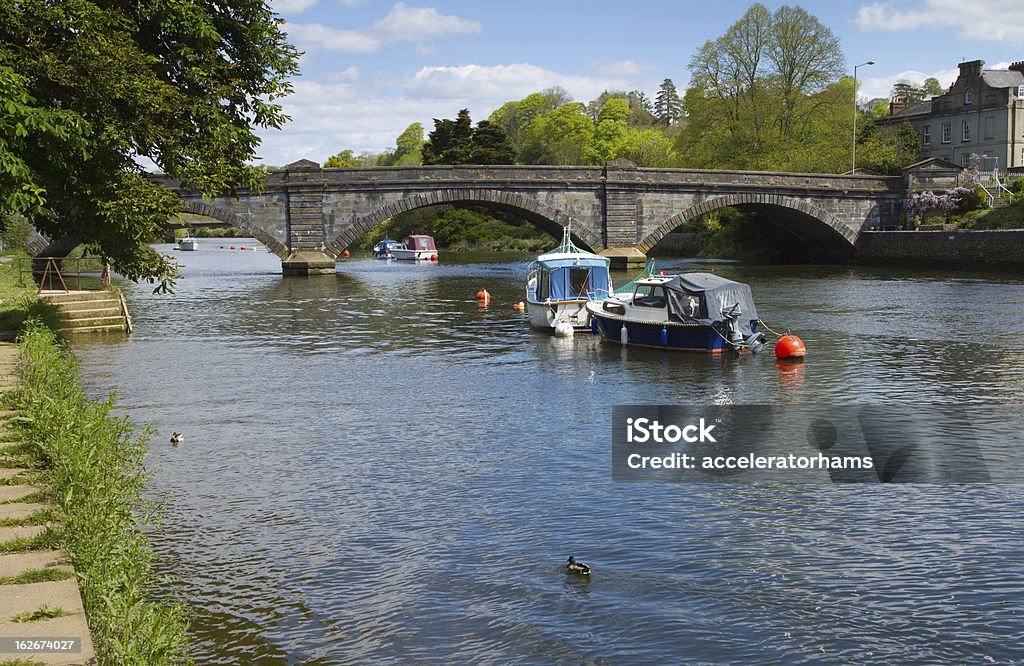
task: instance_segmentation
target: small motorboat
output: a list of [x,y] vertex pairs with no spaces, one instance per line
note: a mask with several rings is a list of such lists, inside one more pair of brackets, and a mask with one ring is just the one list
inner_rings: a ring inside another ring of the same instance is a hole
[[399,241],[391,239],[383,239],[374,245],[372,249],[372,254],[374,258],[384,259],[389,258],[393,258],[393,249],[400,245]]
[[759,319],[748,285],[726,279],[711,273],[687,273],[644,277],[635,281],[632,293],[617,294],[600,302],[588,303],[587,308],[591,315],[594,327],[604,339],[624,345],[718,354],[730,351],[756,353],[768,343],[764,335],[756,329]]
[[581,249],[573,244],[570,237],[570,230],[566,227],[561,244],[557,248],[538,256],[531,266],[527,278],[526,299],[527,309],[531,326],[539,330],[558,331],[560,325],[567,325],[575,329],[585,329],[590,327],[590,316],[586,304],[606,299],[612,292],[612,284],[609,272],[610,259]]
[[198,251],[199,243],[198,239],[190,236],[186,236],[178,241],[178,249],[182,251]]
[[433,237],[426,235],[410,235],[404,239],[402,243],[393,247],[391,251],[394,258],[400,260],[429,260],[436,261],[438,257],[438,251]]

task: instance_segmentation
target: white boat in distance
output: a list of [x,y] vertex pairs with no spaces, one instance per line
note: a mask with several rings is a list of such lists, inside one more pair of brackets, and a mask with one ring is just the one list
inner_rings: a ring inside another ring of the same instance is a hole
[[179,240],[178,249],[182,251],[194,251],[198,250],[199,244],[198,239],[190,236],[186,236]]
[[426,235],[410,235],[404,239],[401,245],[396,246],[391,249],[392,256],[398,260],[426,260],[437,261],[438,257],[438,251],[433,237]]
[[531,266],[527,280],[526,299],[530,325],[534,328],[542,330],[557,330],[559,324],[567,324],[576,330],[590,327],[590,314],[586,307],[587,303],[600,301],[612,294],[612,285],[609,273],[610,259],[581,249],[572,243],[570,228],[565,228],[562,243],[556,248],[539,256]]

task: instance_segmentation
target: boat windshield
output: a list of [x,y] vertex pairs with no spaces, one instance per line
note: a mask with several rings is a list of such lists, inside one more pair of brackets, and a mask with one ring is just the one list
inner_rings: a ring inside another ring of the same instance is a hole
[[634,306],[661,308],[666,308],[666,301],[663,287],[654,285],[638,285],[635,290],[632,302]]

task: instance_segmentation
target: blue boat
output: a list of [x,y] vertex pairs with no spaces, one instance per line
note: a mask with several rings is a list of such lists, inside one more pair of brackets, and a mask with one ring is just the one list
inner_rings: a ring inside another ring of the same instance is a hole
[[684,274],[643,277],[636,280],[633,291],[587,305],[596,331],[606,340],[628,346],[719,354],[731,351],[757,353],[767,342],[763,334],[756,330],[759,319],[748,285],[732,281],[710,273],[688,273]]
[[400,245],[399,241],[391,239],[383,239],[374,245],[372,252],[374,258],[393,258],[393,250]]
[[598,302],[612,294],[612,285],[609,273],[610,259],[581,249],[574,245],[570,238],[570,231],[567,227],[564,232],[562,243],[556,248],[539,256],[531,266],[527,279],[526,302],[531,326],[539,330],[557,331],[560,324],[570,326],[574,329],[585,329],[590,327],[590,315],[586,307],[588,303]]

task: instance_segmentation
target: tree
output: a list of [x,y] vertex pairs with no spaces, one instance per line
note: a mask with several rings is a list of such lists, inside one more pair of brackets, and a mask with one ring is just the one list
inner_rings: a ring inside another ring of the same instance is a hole
[[536,119],[527,128],[524,145],[521,155],[521,161],[526,164],[575,165],[583,164],[583,154],[585,146],[589,143],[594,132],[594,121],[586,114],[584,104],[574,102],[563,105]]
[[664,125],[668,126],[677,122],[682,116],[682,103],[675,86],[671,79],[666,78],[660,86],[654,105],[654,114]]
[[527,128],[537,119],[572,101],[571,97],[562,87],[552,87],[537,93],[532,93],[522,100],[508,102],[492,113],[488,120],[492,123],[501,127],[508,135],[519,156],[521,155],[526,141]]
[[473,133],[472,142],[468,163],[485,165],[514,164],[516,157],[516,151],[505,131],[499,126],[485,120],[479,122]]
[[332,156],[325,161],[323,166],[329,168],[343,168],[354,167],[358,165],[356,157],[351,149],[346,149]]
[[587,144],[584,151],[584,159],[587,164],[601,165],[620,156],[626,145],[626,138],[629,133],[628,120],[630,113],[628,102],[620,98],[612,98],[607,101],[602,108],[591,139]]
[[934,77],[925,78],[923,85],[923,89],[927,98],[943,95],[944,90],[940,82]]
[[0,121],[0,198],[6,214],[23,214],[42,232],[55,239],[68,238],[91,243],[128,279],[159,279],[166,289],[174,279],[175,263],[144,245],[181,206],[176,197],[147,179],[137,160],[146,159],[210,197],[243,188],[259,189],[263,183],[263,172],[248,165],[260,144],[254,128],[279,128],[287,119],[276,100],[291,91],[288,79],[297,72],[297,52],[287,42],[279,20],[265,3],[247,0],[118,3],[98,0],[5,2],[0,17],[0,90],[6,105]]
[[396,138],[396,149],[392,157],[391,163],[396,166],[418,166],[422,161],[422,152],[425,141],[423,124],[414,121]]
[[427,142],[423,147],[423,162],[428,165],[441,164],[464,164],[468,163],[472,145],[472,124],[468,109],[461,109],[455,120],[447,119],[434,119],[435,128],[430,134]]

